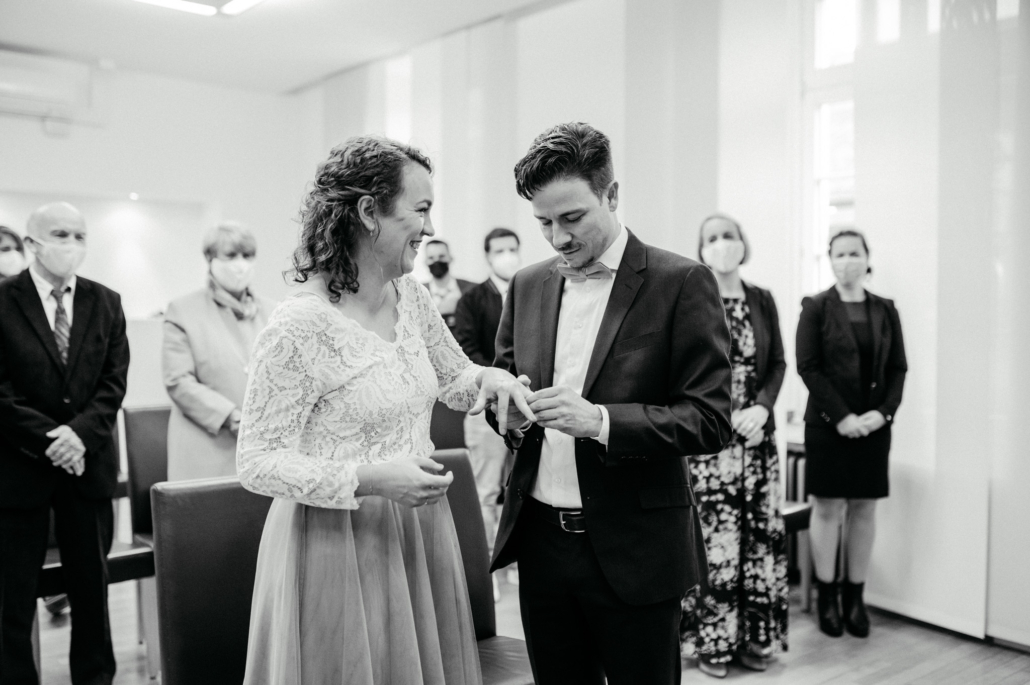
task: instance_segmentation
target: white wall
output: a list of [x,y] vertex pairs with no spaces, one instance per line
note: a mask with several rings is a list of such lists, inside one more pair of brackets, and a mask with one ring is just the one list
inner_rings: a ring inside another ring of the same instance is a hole
[[[0,190],[121,202],[133,191],[145,202],[166,202],[204,206],[204,222],[185,233],[165,237],[185,245],[173,258],[141,264],[120,264],[118,273],[93,273],[100,280],[124,281],[135,276],[152,278],[134,269],[157,269],[160,282],[179,281],[179,295],[204,284],[195,278],[195,263],[204,264],[200,249],[201,236],[209,223],[224,219],[240,220],[255,231],[260,246],[255,287],[273,297],[282,296],[284,288],[280,274],[296,241],[295,218],[305,179],[312,174],[298,150],[306,149],[305,101],[301,98],[238,91],[143,74],[120,72],[111,75],[106,101],[109,118],[103,127],[72,126],[66,138],[47,137],[38,120],[0,115]],[[140,307],[145,313],[164,306],[159,300],[174,293],[162,292]],[[190,278],[181,278],[183,263],[179,256],[191,254],[194,262],[186,271]]]

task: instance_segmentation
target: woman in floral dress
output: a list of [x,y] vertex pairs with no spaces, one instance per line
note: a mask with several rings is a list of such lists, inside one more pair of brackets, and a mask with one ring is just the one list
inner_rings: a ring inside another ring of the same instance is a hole
[[533,417],[525,400],[528,391],[507,372],[475,366],[455,342],[425,289],[409,275],[423,237],[435,235],[429,215],[433,200],[430,161],[416,149],[383,138],[354,138],[334,149],[320,168],[302,211],[301,244],[294,257],[296,292],[275,309],[254,347],[251,377],[245,395],[237,456],[240,481],[250,490],[274,497],[261,539],[253,597],[245,685],[481,685],[482,677],[463,567],[451,513],[445,495],[453,476],[438,474],[442,466],[431,459],[430,413],[438,398],[454,409],[480,411],[493,400],[506,407],[510,396],[527,416]]
[[788,606],[784,526],[781,509],[781,489],[772,410],[784,377],[785,362],[775,303],[768,291],[742,281],[738,267],[747,260],[748,246],[739,224],[725,215],[712,215],[701,224],[700,259],[714,270],[724,302],[731,338],[733,439],[721,453],[691,459],[691,470],[708,552],[709,586],[705,590],[695,589],[684,598],[681,629],[682,655],[697,659],[700,670],[714,677],[725,677],[734,656],[746,668],[765,671],[768,657],[787,648]]

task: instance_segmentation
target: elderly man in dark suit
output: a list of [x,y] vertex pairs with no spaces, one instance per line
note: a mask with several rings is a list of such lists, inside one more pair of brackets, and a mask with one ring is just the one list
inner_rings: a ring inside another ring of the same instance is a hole
[[501,430],[523,425],[506,435],[517,452],[495,548],[493,568],[519,561],[522,618],[536,681],[540,685],[654,685],[680,682],[679,638],[680,600],[686,591],[707,579],[707,560],[687,463],[689,455],[718,452],[731,437],[729,337],[716,280],[707,266],[647,245],[619,223],[616,213],[619,199],[607,136],[584,123],[559,125],[540,135],[515,169],[517,191],[531,202],[543,234],[560,256],[519,271],[510,284],[496,342],[496,365],[529,379],[535,424],[522,423],[521,415],[497,405],[493,419]]
[[55,528],[72,609],[71,675],[74,685],[111,684],[116,668],[108,620],[106,555],[113,541],[112,497],[117,482],[118,458],[115,436],[116,415],[125,393],[129,354],[125,321],[119,295],[98,283],[75,276],[86,254],[87,227],[79,211],[65,202],[41,206],[29,219],[26,243],[36,259],[29,269],[0,285],[0,565],[0,616],[3,620],[0,647],[0,685],[38,685],[39,679],[33,660],[30,636],[36,605],[36,589],[47,546],[50,509],[55,513]]

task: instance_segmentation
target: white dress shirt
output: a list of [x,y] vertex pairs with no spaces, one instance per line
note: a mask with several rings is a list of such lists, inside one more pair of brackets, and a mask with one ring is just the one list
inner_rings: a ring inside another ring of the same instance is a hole
[[490,281],[494,284],[502,298],[502,303],[506,298],[509,285],[509,281],[504,280],[491,273],[489,276]]
[[[579,394],[583,393],[587,369],[612,289],[628,240],[628,233],[622,226],[616,239],[597,261],[608,267],[612,273],[612,279],[589,279],[579,282],[565,281],[557,329],[553,381],[553,387],[568,386]],[[553,507],[578,509],[582,507],[575,456],[575,438],[553,429],[545,429],[538,474],[530,496]],[[602,420],[602,428],[595,440],[607,446],[610,429],[608,411],[599,404]]]
[[[51,330],[54,330],[57,308],[57,302],[52,296],[53,286],[35,270],[34,266],[30,266],[29,271],[42,302]],[[70,330],[73,320],[73,306],[77,277],[73,274],[66,285],[62,300]]]

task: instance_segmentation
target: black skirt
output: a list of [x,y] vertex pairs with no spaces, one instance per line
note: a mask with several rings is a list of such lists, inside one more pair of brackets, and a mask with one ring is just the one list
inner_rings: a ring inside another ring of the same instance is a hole
[[891,428],[890,424],[863,438],[848,438],[840,435],[834,427],[805,423],[806,483],[808,493],[817,497],[857,499],[886,498],[889,494],[888,459],[891,441]]

